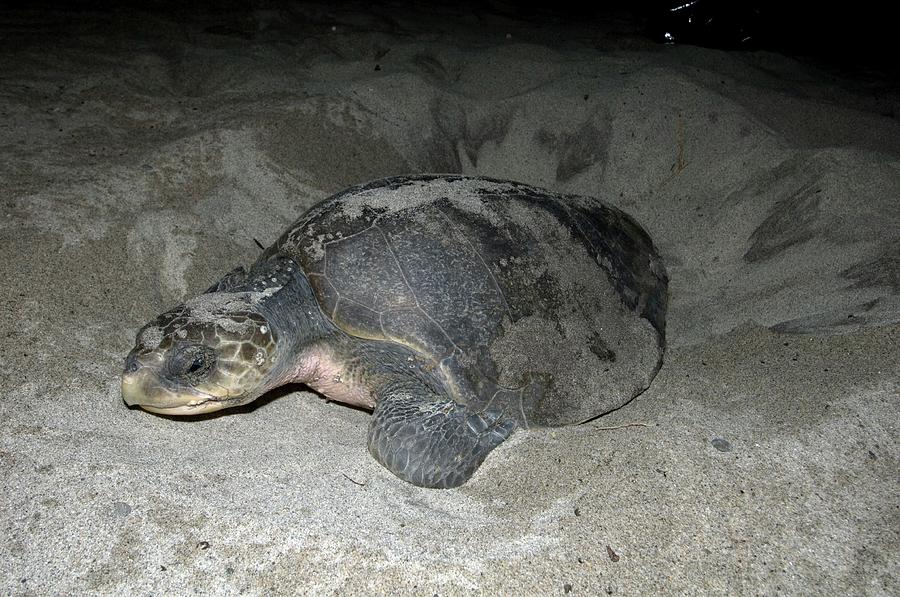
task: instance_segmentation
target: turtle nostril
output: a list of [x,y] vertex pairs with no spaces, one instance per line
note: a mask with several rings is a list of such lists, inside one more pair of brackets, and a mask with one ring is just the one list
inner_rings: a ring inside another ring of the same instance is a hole
[[133,373],[139,369],[139,364],[135,355],[129,354],[126,358],[125,362],[124,371],[127,374]]

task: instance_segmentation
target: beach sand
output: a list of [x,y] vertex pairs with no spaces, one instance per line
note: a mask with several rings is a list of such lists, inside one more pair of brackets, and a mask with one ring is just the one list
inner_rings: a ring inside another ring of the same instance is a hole
[[[900,95],[881,84],[769,52],[744,53],[651,44],[619,22],[579,28],[534,16],[524,20],[505,13],[263,4],[265,8],[207,15],[125,9],[70,14],[48,10],[4,10],[0,32],[0,297],[0,593],[5,595],[356,594],[893,594],[900,593],[900,130]],[[158,313],[197,293],[238,264],[247,265],[309,206],[346,186],[389,175],[423,172],[465,173],[512,179],[559,191],[596,196],[631,213],[649,231],[667,264],[670,281],[668,353],[651,388],[620,410],[581,426],[519,431],[491,455],[469,483],[457,490],[425,490],[401,482],[369,457],[364,439],[370,414],[322,399],[295,385],[233,412],[196,420],[167,419],[123,405],[118,376],[137,329]]]

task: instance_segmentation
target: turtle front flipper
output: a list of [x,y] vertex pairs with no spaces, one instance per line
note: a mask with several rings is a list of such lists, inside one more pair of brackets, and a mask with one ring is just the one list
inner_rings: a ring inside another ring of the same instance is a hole
[[438,395],[423,385],[409,383],[388,389],[379,397],[368,435],[369,450],[376,460],[397,476],[418,486],[432,488],[451,488],[460,486],[468,480],[490,452],[507,438],[515,428],[516,423],[492,412],[476,413],[446,397]]

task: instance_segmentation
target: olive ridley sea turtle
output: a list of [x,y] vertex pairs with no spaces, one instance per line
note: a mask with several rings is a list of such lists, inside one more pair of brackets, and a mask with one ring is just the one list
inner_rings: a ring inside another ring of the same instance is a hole
[[645,231],[628,215],[595,199],[555,193],[519,183],[482,178],[448,175],[387,178],[345,190],[312,207],[247,269],[236,268],[202,294],[161,315],[140,330],[125,363],[121,390],[125,402],[162,415],[192,415],[244,404],[285,383],[303,383],[332,400],[373,410],[367,445],[375,459],[401,479],[423,487],[454,488],[468,480],[489,453],[517,428],[576,424],[618,408],[648,387],[660,366],[664,349],[667,278],[662,261]]

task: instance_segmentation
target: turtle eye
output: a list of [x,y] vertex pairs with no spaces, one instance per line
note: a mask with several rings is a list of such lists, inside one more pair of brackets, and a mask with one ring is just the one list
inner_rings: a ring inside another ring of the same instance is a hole
[[189,374],[194,374],[201,370],[204,365],[204,361],[200,356],[196,356],[189,366],[187,372]]
[[206,378],[213,368],[216,361],[216,355],[213,349],[204,345],[188,345],[174,352],[169,362],[169,369],[175,378],[185,380],[196,383]]

